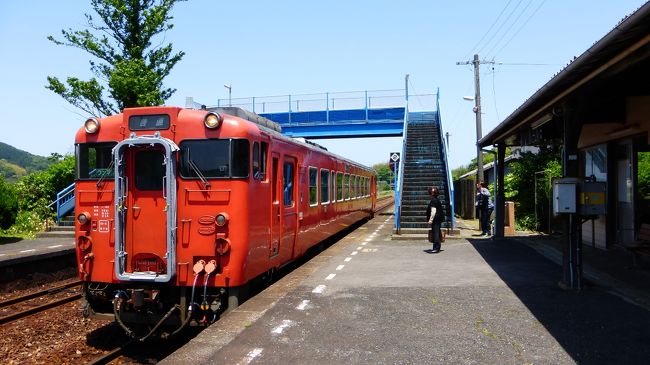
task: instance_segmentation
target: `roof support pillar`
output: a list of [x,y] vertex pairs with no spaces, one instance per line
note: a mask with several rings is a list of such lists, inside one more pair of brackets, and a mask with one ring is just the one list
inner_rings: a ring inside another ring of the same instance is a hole
[[[578,214],[565,214],[563,225],[564,230],[563,245],[563,276],[559,286],[569,289],[580,290],[582,283],[582,264],[581,237],[579,237],[580,217]],[[579,177],[579,167],[578,150],[577,146],[582,122],[574,108],[565,104],[562,109],[563,111],[563,144],[562,155],[563,177]]]
[[495,209],[495,237],[500,238],[504,237],[505,211],[505,191],[504,186],[505,164],[505,155],[506,147],[505,143],[497,144],[497,152],[496,175],[497,183],[495,189],[495,205],[498,209]]

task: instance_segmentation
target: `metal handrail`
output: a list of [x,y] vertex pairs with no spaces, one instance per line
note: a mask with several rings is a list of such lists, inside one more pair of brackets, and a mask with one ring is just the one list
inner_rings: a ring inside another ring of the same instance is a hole
[[74,191],[75,183],[72,184],[63,189],[59,192],[57,194],[56,200],[52,202],[48,205],[48,208],[52,208],[56,203],[56,208],[57,224],[59,224],[62,216],[68,212],[63,213],[61,209],[64,204],[70,202],[68,201],[74,200]]
[[409,116],[409,112],[408,93],[405,102],[405,110],[403,128],[403,141],[402,150],[400,158],[397,179],[395,186],[395,230],[397,234],[400,234],[401,226],[401,221],[400,223],[401,216],[402,194],[402,186],[404,170],[405,166],[404,165],[406,157],[406,150]]
[[451,171],[448,159],[448,148],[445,137],[444,130],[442,124],[442,120],[440,112],[439,101],[439,89],[436,94],[436,107],[437,121],[443,146],[443,161],[445,162],[447,179],[448,196],[449,204],[451,211],[450,213],[452,229],[455,228],[454,201],[454,191],[453,182],[452,178]]

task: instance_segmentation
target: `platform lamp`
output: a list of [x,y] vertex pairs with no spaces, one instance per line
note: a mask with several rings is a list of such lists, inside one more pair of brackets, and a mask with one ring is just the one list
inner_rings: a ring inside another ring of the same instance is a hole
[[229,99],[228,97],[229,103],[229,107],[233,106],[232,105],[231,101],[232,101],[231,97],[232,85],[230,84],[224,84],[224,87],[228,89],[228,93]]

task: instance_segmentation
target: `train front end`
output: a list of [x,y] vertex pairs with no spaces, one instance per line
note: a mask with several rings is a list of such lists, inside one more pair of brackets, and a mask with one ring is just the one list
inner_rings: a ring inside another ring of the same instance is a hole
[[[223,119],[221,115],[204,111],[164,107],[126,109],[122,114],[100,119],[89,119],[76,137],[77,174],[75,200],[77,254],[80,278],[84,281],[84,315],[114,319],[133,337],[145,338],[160,330],[167,334],[178,332],[190,323],[209,324],[223,311],[226,288],[242,282],[243,277],[227,269],[228,265],[238,266],[245,258],[243,254],[231,254],[230,241],[234,238],[244,248],[246,238],[228,227],[231,217],[239,214],[233,203],[240,190],[243,195],[246,190],[245,181],[232,182],[232,165],[233,137],[222,130]],[[205,172],[224,175],[220,181],[208,180]],[[221,166],[204,166],[216,160],[222,161]],[[208,148],[202,148],[205,141],[211,141]]]

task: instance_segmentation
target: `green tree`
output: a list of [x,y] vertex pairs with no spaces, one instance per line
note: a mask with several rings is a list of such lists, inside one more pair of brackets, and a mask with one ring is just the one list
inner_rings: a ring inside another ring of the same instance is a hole
[[16,196],[16,192],[12,185],[7,183],[1,175],[0,177],[0,229],[5,229],[10,227],[15,221],[17,213],[18,202]]
[[[152,46],[152,38],[173,28],[171,11],[175,3],[182,0],[91,0],[91,5],[99,17],[99,22],[89,14],[85,14],[87,25],[90,29],[76,30],[62,30],[63,42],[51,36],[47,38],[58,45],[64,45],[79,48],[87,52],[98,60],[90,60],[91,71],[97,76],[86,81],[73,77],[68,77],[65,84],[56,77],[48,76],[46,87],[62,97],[71,104],[95,116],[114,114],[128,107],[160,105],[174,93],[175,89],[163,88],[163,79],[168,76],[173,66],[183,58],[184,52],[172,53],[172,44]],[[108,87],[108,96],[104,93]]]
[[[529,152],[523,153],[521,158],[509,164],[510,173],[505,176],[504,184],[506,200],[514,201],[516,221],[521,228],[537,230],[548,225],[548,208],[552,193],[550,183],[554,177],[561,176],[562,170],[560,160],[559,151],[554,148],[541,148],[539,153],[535,154]],[[537,191],[534,190],[537,185]]]
[[392,170],[390,170],[389,165],[388,163],[380,163],[372,166],[372,167],[377,173],[377,180],[380,181],[384,181],[388,183],[389,185],[394,179],[394,175]]

